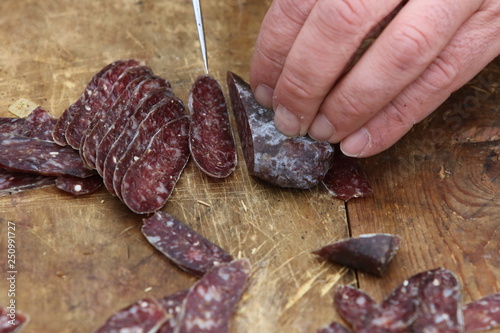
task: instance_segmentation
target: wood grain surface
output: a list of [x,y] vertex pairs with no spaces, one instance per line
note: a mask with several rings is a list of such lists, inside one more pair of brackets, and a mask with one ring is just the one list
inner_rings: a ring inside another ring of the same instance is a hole
[[[464,285],[464,302],[500,291],[500,149],[499,145],[500,63],[498,58],[465,87],[455,93],[435,113],[418,125],[394,147],[379,155],[362,161],[374,189],[374,196],[345,203],[331,198],[321,187],[305,191],[276,188],[248,176],[240,147],[238,149],[239,165],[234,175],[224,180],[211,179],[200,173],[191,161],[185,170],[171,198],[163,210],[177,217],[237,257],[248,257],[253,264],[252,278],[232,323],[231,332],[310,332],[334,320],[341,320],[331,305],[333,292],[338,284],[356,284],[379,300],[406,277],[423,270],[442,266],[457,273]],[[0,197],[0,304],[7,304],[7,222],[12,221],[16,227],[16,308],[32,317],[26,332],[90,332],[98,327],[115,311],[145,296],[160,297],[190,286],[196,280],[177,268],[151,246],[139,232],[143,217],[133,213],[104,189],[95,194],[76,198],[50,187]],[[176,94],[186,103],[190,85],[204,70],[190,1],[117,0],[113,1],[25,1],[3,0],[0,5],[0,116],[11,116],[7,108],[19,98],[26,98],[48,109],[57,117],[77,99],[94,73],[112,61],[132,57],[144,60],[156,73],[170,80]],[[228,69],[247,79],[253,46],[262,19],[271,1],[215,0],[203,3],[211,75],[220,81],[227,96],[225,76]],[[310,252],[321,246],[347,236],[387,231],[403,236],[402,246],[384,278],[376,278],[335,265],[319,262]]]

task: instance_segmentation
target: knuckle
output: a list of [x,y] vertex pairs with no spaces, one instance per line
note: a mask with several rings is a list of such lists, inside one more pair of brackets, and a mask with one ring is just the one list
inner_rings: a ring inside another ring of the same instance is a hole
[[287,71],[282,73],[279,84],[282,91],[286,92],[287,98],[291,98],[300,101],[308,101],[312,100],[316,97],[314,93],[314,88],[305,81],[290,71]]
[[366,107],[363,103],[361,98],[357,98],[348,93],[346,89],[341,89],[336,92],[337,96],[337,103],[344,111],[342,115],[346,118],[345,120],[349,121],[353,121],[359,119],[364,119],[368,118],[370,113],[370,109]]
[[353,1],[345,0],[334,1],[328,0],[323,1],[319,1],[317,5],[320,16],[320,24],[326,28],[325,31],[338,30],[350,32],[355,32],[359,31],[360,27],[364,20],[363,16],[364,10],[364,6],[362,2],[358,0]]
[[431,91],[441,90],[450,88],[456,81],[460,74],[461,65],[459,60],[455,57],[450,54],[445,58],[441,54],[432,62],[426,70],[421,77],[421,82],[429,87]]
[[392,65],[401,70],[406,71],[411,66],[424,66],[428,61],[429,56],[428,54],[432,49],[432,45],[426,32],[422,29],[412,24],[407,23],[402,25],[396,30],[395,30],[391,39],[390,52],[389,54]]
[[289,20],[295,23],[302,25],[309,15],[317,0],[283,0],[278,2],[278,7],[281,13]]

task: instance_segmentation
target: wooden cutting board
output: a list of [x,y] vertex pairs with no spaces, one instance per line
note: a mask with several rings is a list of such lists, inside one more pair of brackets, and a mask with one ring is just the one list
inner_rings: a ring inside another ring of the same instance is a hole
[[[332,306],[332,296],[337,284],[359,285],[378,300],[409,275],[431,268],[444,267],[456,272],[464,284],[464,301],[470,301],[500,290],[500,182],[499,141],[483,133],[498,131],[500,126],[500,62],[498,58],[465,87],[456,93],[433,115],[417,126],[398,144],[382,154],[362,161],[374,188],[374,196],[345,203],[330,197],[321,187],[305,191],[276,188],[248,176],[240,147],[238,149],[239,165],[234,175],[224,180],[210,179],[199,172],[192,162],[188,164],[171,198],[164,209],[237,257],[248,257],[254,265],[251,280],[232,323],[232,332],[310,332],[334,320],[341,320]],[[132,213],[104,189],[86,197],[73,197],[51,187],[0,197],[0,291],[0,304],[7,304],[7,223],[15,223],[16,257],[16,303],[18,310],[31,315],[31,322],[24,332],[90,332],[100,326],[113,312],[143,297],[160,297],[191,286],[195,279],[174,266],[148,243],[139,231],[143,217]],[[115,60],[134,57],[144,60],[156,73],[170,80],[176,94],[186,102],[190,86],[203,69],[190,1],[32,1],[2,0],[0,9],[0,116],[11,116],[7,108],[19,98],[26,98],[47,108],[57,117],[80,95],[89,79],[103,66]],[[252,50],[259,27],[270,1],[217,0],[203,3],[211,74],[222,83],[226,94],[225,74],[229,69],[247,79]],[[335,265],[319,262],[310,252],[328,243],[354,234],[386,232],[402,235],[403,243],[385,278],[376,278]]]

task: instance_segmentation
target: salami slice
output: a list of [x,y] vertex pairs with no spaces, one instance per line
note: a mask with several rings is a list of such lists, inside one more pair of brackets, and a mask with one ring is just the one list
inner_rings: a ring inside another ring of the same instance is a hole
[[86,167],[79,156],[78,152],[69,147],[62,147],[52,142],[30,138],[10,133],[0,133],[0,167],[11,171],[15,171],[40,174],[49,176],[70,175],[83,178],[91,176],[95,173]]
[[110,87],[116,79],[123,71],[126,68],[139,65],[139,62],[135,60],[120,60],[106,66],[93,76],[79,99],[69,107],[63,113],[56,123],[53,133],[53,140],[60,145],[67,145],[66,132],[70,124],[74,118],[81,119],[90,109],[88,104],[89,100],[96,100],[101,93],[107,94]]
[[0,333],[20,333],[29,322],[29,317],[21,312],[20,312],[14,308],[14,311],[12,311],[7,307],[0,306]]
[[155,333],[163,324],[168,318],[163,306],[157,301],[151,298],[146,298],[136,302],[125,308],[120,310],[114,314],[107,320],[105,324],[96,330],[95,333],[111,333],[128,332]]
[[[104,183],[109,192],[113,194],[116,194],[113,183],[113,179],[117,164],[127,149],[130,143],[134,138],[141,122],[150,114],[156,104],[163,103],[165,105],[172,95],[171,89],[167,87],[155,89],[144,98],[136,109],[132,116],[128,119],[127,123],[120,134],[111,147],[104,163],[104,171],[103,175]],[[175,118],[182,116],[180,112]]]
[[450,271],[443,269],[435,269],[431,274],[426,277],[421,286],[419,294],[420,298],[417,310],[417,316],[411,327],[411,332],[429,332],[452,333],[459,333],[464,332],[464,327],[461,304],[461,285],[455,274]]
[[25,119],[23,118],[4,117],[0,117],[0,133],[19,133],[19,132],[24,126]]
[[113,85],[112,90],[108,97],[99,106],[83,135],[80,144],[80,153],[83,159],[91,168],[95,168],[95,156],[98,142],[101,138],[98,133],[105,130],[100,125],[110,116],[109,111],[113,109],[115,106],[125,102],[133,86],[128,87],[133,81],[135,86],[143,80],[137,80],[141,78],[143,79],[152,74],[151,68],[144,66],[140,66],[138,67],[133,67],[128,69],[117,79]]
[[[82,138],[90,123],[94,116],[102,105],[112,93],[114,85],[122,74],[131,68],[139,66],[142,63],[134,59],[127,59],[114,62],[106,66],[93,77],[82,95],[70,109],[73,109],[72,114],[68,120],[64,120],[65,115],[64,112],[59,121],[64,123],[59,126],[65,127],[63,133],[67,143],[71,145],[74,149],[79,149]],[[54,133],[62,132],[63,128],[60,129],[56,126]]]
[[346,156],[342,153],[340,149],[337,149],[335,155],[332,166],[322,181],[323,184],[326,188],[333,196],[346,201],[358,197],[364,197],[373,193],[373,191],[366,175],[362,169],[358,159]]
[[367,234],[332,243],[320,249],[313,252],[313,253],[333,262],[339,264],[347,266],[354,269],[358,269],[377,276],[384,276],[390,262],[399,249],[400,237],[395,235],[387,234]]
[[235,170],[237,162],[236,147],[234,137],[232,131],[227,107],[221,87],[215,79],[207,75],[204,75],[197,78],[190,92],[188,105],[191,114],[190,137],[190,148],[191,154],[195,163],[201,171],[210,176],[217,178],[224,178],[229,176]]
[[317,333],[350,333],[350,331],[345,327],[339,323],[335,322],[332,322],[331,324],[318,330],[317,329]]
[[58,176],[55,182],[56,187],[63,191],[71,194],[75,196],[87,195],[96,192],[102,185],[102,179],[99,175],[96,175],[85,178],[81,178],[72,176]]
[[33,174],[24,173],[16,172],[11,172],[0,168],[0,197],[15,193],[21,192],[25,190],[40,188],[54,185],[55,181],[55,177],[51,177]]
[[341,317],[353,327],[359,327],[364,325],[364,323],[371,319],[371,318],[375,312],[379,311],[377,303],[367,294],[359,289],[349,286],[340,286],[335,290],[334,303],[336,308]]
[[146,238],[151,244],[182,269],[196,276],[200,277],[214,266],[224,262],[229,262],[234,259],[228,253],[199,234],[177,219],[166,213],[159,211],[152,216],[144,220],[144,224],[142,227],[142,232]]
[[180,117],[185,113],[184,105],[178,98],[172,98],[155,105],[144,121],[140,124],[136,134],[123,155],[117,162],[113,176],[113,185],[115,193],[122,199],[122,185],[125,174],[133,163],[139,159],[144,153],[151,141],[151,137],[162,127],[170,121]]
[[173,333],[177,324],[177,319],[179,315],[181,308],[183,302],[189,290],[184,290],[165,297],[158,300],[160,304],[164,307],[165,312],[167,313],[168,319],[161,327],[158,331],[158,333]]
[[147,93],[154,89],[162,87],[170,87],[170,84],[165,79],[158,77],[151,77],[140,82],[136,88],[132,92],[126,103],[116,110],[116,114],[110,114],[105,124],[108,129],[102,137],[99,143],[96,153],[96,170],[102,175],[104,175],[104,162],[111,147],[120,134],[128,120],[142,100],[147,96]]
[[463,308],[463,313],[465,328],[465,332],[471,333],[489,330],[500,327],[500,293],[496,293],[467,304]]
[[238,76],[230,72],[227,77],[233,111],[235,115],[246,164],[250,175],[257,177],[277,186],[304,189],[310,188],[318,184],[324,177],[331,166],[334,149],[329,143],[315,141],[307,137],[290,138],[282,134],[274,127],[273,112],[260,106],[256,101],[249,85]]
[[228,332],[229,326],[232,316],[244,290],[251,271],[251,266],[249,261],[245,259],[241,259],[228,263],[224,263],[214,267],[203,276],[189,291],[183,303],[175,333],[182,333],[195,332],[200,333],[204,332],[217,333]]
[[155,212],[163,207],[170,196],[189,158],[188,136],[189,118],[185,116],[172,121],[161,128],[153,137],[148,147],[142,156],[129,167],[122,180],[121,199],[133,212],[141,214]]
[[53,141],[53,137],[52,133],[57,122],[57,119],[41,107],[38,107],[30,113],[26,118],[23,124],[22,130],[19,133],[19,134],[27,137],[41,139],[39,140]]

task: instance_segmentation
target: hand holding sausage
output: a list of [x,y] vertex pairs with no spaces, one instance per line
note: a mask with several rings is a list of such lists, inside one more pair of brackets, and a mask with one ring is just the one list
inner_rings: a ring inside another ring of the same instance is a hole
[[[441,1],[425,0],[412,0],[403,5],[402,0],[274,0],[262,24],[257,41],[250,74],[251,85],[260,104],[275,109],[275,124],[284,135],[295,136],[309,134],[312,138],[341,144],[341,148],[347,156],[365,157],[376,154],[390,147],[416,124],[438,107],[449,95],[467,82],[500,53],[500,2],[496,0]],[[383,23],[391,20],[360,59],[347,71],[348,67],[364,39]]]

